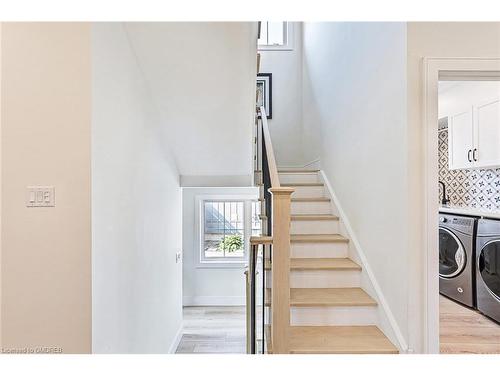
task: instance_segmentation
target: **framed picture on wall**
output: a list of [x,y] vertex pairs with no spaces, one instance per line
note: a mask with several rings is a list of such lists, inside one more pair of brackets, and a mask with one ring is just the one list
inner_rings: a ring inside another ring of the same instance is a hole
[[259,107],[264,106],[268,119],[272,119],[272,73],[259,73],[257,76],[257,86],[256,84],[257,92],[257,106]]

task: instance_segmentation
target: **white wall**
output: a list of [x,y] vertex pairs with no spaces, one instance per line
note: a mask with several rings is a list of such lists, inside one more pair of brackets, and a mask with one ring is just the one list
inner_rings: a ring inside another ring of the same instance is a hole
[[143,76],[122,24],[118,23],[98,23],[92,25],[92,208],[93,336],[93,353],[165,353],[171,350],[182,323],[182,267],[175,262],[175,253],[181,251],[181,193],[177,168],[169,152],[157,110],[153,104]]
[[188,22],[184,23],[164,22],[160,23],[127,23],[126,28],[152,93],[152,97],[159,109],[165,130],[165,139],[170,142],[182,179],[183,186],[206,186],[202,177],[210,178],[209,184],[217,184],[212,176],[220,176],[219,186],[224,186],[250,185],[253,172],[252,156],[252,131],[254,126],[257,23],[237,22]]
[[[2,207],[1,269],[2,299],[1,304],[2,344],[5,349],[18,348],[58,347],[65,353],[89,353],[91,349],[91,252],[90,159],[91,101],[90,26],[83,23],[2,23],[1,48],[1,83],[2,111],[1,115]],[[31,185],[55,186],[55,207],[43,208],[26,208],[26,187]]]
[[260,50],[261,58],[260,73],[272,73],[272,114],[273,118],[268,121],[273,142],[273,146],[278,165],[282,167],[292,166],[291,167],[301,166],[312,160],[305,160],[303,156],[302,137],[302,23],[294,22],[292,26],[293,50]]
[[408,339],[408,313],[407,308],[409,251],[408,218],[411,214],[408,210],[408,165],[406,100],[406,25],[402,23],[308,23],[304,24],[304,58],[303,63],[304,106],[303,110],[304,134],[316,134],[304,140],[308,158],[320,157],[322,167],[338,198],[404,338]]
[[183,188],[183,287],[183,293],[184,305],[245,305],[245,285],[244,266],[237,266],[233,268],[216,268],[210,267],[200,268],[197,261],[200,255],[200,245],[196,222],[199,218],[196,214],[196,197],[206,195],[250,195],[258,199],[258,190],[254,188]]
[[496,81],[440,81],[439,87],[438,118],[455,114],[467,107],[470,109],[473,105],[477,105],[489,100],[500,98],[500,82]]

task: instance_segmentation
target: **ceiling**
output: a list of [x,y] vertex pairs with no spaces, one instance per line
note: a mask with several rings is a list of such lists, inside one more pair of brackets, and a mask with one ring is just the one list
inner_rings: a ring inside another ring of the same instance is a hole
[[251,146],[255,92],[257,23],[224,22],[169,23],[126,23],[125,28],[151,92],[152,100],[158,108],[165,128],[164,134],[172,149],[181,176],[250,176],[253,170]]

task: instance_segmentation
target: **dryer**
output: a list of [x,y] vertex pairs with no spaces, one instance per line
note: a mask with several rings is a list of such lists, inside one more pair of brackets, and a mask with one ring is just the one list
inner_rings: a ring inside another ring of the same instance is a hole
[[439,285],[440,293],[463,304],[471,307],[475,307],[475,255],[474,251],[475,247],[475,232],[478,218],[439,213]]
[[477,248],[476,269],[476,283],[477,305],[478,310],[500,323],[500,220],[480,219],[478,222],[476,250]]

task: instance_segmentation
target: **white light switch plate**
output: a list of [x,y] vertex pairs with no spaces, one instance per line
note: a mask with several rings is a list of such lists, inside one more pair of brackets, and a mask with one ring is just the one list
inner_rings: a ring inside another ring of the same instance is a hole
[[55,207],[55,188],[52,186],[27,186],[26,207]]

